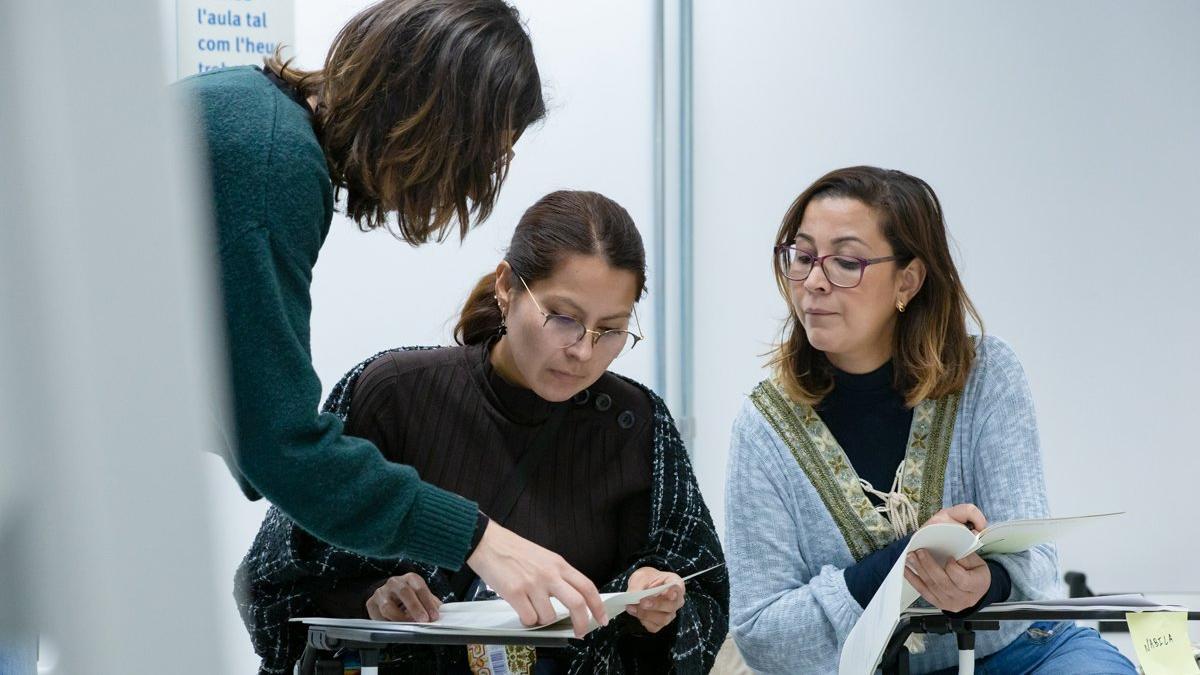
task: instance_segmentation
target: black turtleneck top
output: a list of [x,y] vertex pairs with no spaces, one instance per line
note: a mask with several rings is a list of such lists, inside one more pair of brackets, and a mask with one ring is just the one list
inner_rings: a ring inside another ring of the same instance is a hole
[[[366,367],[354,386],[345,433],[371,440],[388,460],[413,466],[424,480],[477,502],[483,512],[518,534],[557,553],[599,586],[616,577],[645,543],[649,527],[652,447],[651,400],[640,390],[609,372],[573,399],[563,403],[549,403],[531,391],[507,382],[492,368],[487,345],[385,353]],[[565,417],[538,460],[508,519],[492,511],[502,484],[507,480],[538,429],[548,420],[555,408],[565,408]],[[335,616],[367,616],[362,604],[384,580],[374,580],[357,593],[326,595],[328,610]]]
[[889,361],[878,369],[865,374],[853,374],[833,369],[834,389],[814,408],[841,446],[859,477],[868,481],[877,490],[885,492],[890,490],[897,470],[905,456],[913,412],[911,408],[906,407],[903,397],[893,386],[893,362]]

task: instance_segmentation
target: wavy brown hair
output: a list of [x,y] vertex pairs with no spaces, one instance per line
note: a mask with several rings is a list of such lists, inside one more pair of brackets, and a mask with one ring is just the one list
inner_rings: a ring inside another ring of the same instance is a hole
[[[645,293],[646,261],[643,241],[630,214],[616,202],[596,192],[563,190],[548,194],[525,211],[516,228],[504,260],[530,285],[551,276],[559,262],[570,254],[599,255],[612,267],[634,272],[637,285],[636,302]],[[495,298],[496,273],[494,271],[481,278],[469,295],[454,331],[456,343],[469,345],[483,343],[496,334],[503,320]]]
[[[529,38],[515,9],[500,0],[383,0],[356,15],[336,36],[320,71],[303,71],[282,60],[278,51],[263,65],[305,96],[318,98],[313,123],[324,151],[333,184],[346,192],[346,213],[363,231],[384,227],[411,245],[444,239],[456,218],[460,238],[468,234],[472,214],[478,223],[489,217],[510,163],[513,145],[524,130],[545,115],[541,83]],[[388,224],[387,213],[395,212],[395,228]]]
[[[794,200],[783,219],[776,238],[776,244],[793,244],[808,204],[817,198],[847,198],[856,200],[871,208],[900,265],[919,258],[926,265],[925,283],[899,316],[893,348],[894,385],[911,408],[924,399],[934,399],[963,390],[976,352],[967,330],[966,317],[970,316],[983,333],[983,321],[966,292],[952,259],[941,203],[927,182],[900,171],[861,166],[835,170],[820,178]],[[825,354],[811,346],[791,302],[790,286],[778,257],[774,258],[776,284],[791,310],[781,341],[771,353],[770,365],[785,391],[795,400],[815,405],[834,388],[831,366]]]

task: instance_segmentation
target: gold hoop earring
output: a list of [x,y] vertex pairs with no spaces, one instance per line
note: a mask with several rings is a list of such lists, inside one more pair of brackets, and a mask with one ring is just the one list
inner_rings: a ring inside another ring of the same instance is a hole
[[906,303],[901,300],[897,300],[896,307],[899,312],[902,313],[906,310]]

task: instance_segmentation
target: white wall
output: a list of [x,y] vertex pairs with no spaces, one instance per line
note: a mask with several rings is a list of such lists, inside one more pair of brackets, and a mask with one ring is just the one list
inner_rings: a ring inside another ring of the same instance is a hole
[[722,494],[729,428],[742,399],[764,375],[758,355],[771,343],[787,310],[773,287],[768,250],[786,206],[806,186],[829,169],[863,163],[902,169],[929,180],[943,200],[962,273],[989,331],[1010,341],[1023,361],[1037,402],[1052,512],[1062,515],[1126,509],[1128,516],[1061,545],[1063,566],[1087,571],[1096,590],[1200,591],[1196,485],[1200,472],[1196,437],[1200,271],[1200,208],[1192,191],[1200,179],[1200,4],[1180,2],[924,3],[776,3],[699,2],[696,11],[696,368],[697,466],[708,501],[723,522]]
[[[652,210],[652,4],[634,0],[562,3],[551,0],[515,1],[528,24],[550,108],[546,121],[525,133],[517,145],[515,160],[493,216],[460,245],[457,239],[413,249],[384,232],[360,233],[352,222],[337,214],[313,275],[312,352],[326,393],[351,366],[381,349],[404,345],[452,344],[450,331],[469,289],[500,261],[520,214],[544,194],[562,188],[596,190],[624,205],[639,226],[648,250],[648,259],[653,259]],[[219,513],[218,574],[223,593],[232,593],[232,573],[252,541],[267,504],[246,502],[219,460],[210,456],[210,481]],[[335,33],[355,12],[371,4],[365,0],[296,0],[296,52],[300,65],[318,68]],[[257,663],[231,597],[221,626],[227,638],[227,672],[251,672]],[[650,384],[653,378],[653,345],[642,345],[616,362],[613,369]],[[653,340],[653,297],[643,300],[639,308],[643,329]]]
[[[212,232],[201,229],[193,159],[185,150],[183,122],[159,83],[155,3],[144,0],[122,3],[122,12],[98,3],[0,2],[0,127],[0,430],[0,643],[15,637],[13,627],[35,630],[44,672],[110,674],[152,670],[204,674],[219,672],[215,655],[217,600],[208,581],[212,564],[209,510],[199,472],[201,450],[210,436],[209,405],[217,363],[213,274],[204,251]],[[5,673],[35,671],[7,659],[0,656]],[[114,77],[80,77],[81,61],[90,69]]]

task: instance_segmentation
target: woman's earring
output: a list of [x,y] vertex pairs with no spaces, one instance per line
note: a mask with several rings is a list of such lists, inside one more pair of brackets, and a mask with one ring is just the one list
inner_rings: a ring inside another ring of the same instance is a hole
[[896,307],[899,312],[902,313],[906,310],[906,303],[901,300],[897,300]]
[[495,296],[497,301],[497,306],[500,311],[501,315],[501,322],[497,330],[497,337],[505,336],[507,332],[506,322],[506,318],[505,313],[498,300],[498,296]]

